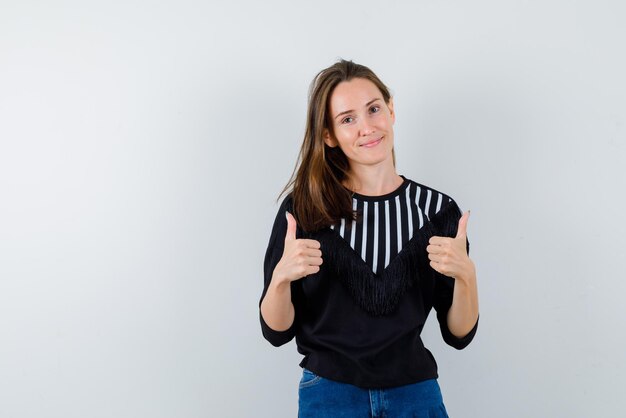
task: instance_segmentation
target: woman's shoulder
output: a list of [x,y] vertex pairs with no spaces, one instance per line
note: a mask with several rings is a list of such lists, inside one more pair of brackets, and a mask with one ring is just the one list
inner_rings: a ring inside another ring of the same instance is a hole
[[283,196],[279,206],[279,209],[284,211],[285,210],[289,210],[291,213],[293,209],[293,191],[290,191]]
[[433,204],[440,208],[448,205],[449,204],[456,204],[455,200],[449,194],[429,185],[424,184],[408,178],[405,178],[409,184],[410,193],[415,195],[417,200],[419,200],[421,206]]

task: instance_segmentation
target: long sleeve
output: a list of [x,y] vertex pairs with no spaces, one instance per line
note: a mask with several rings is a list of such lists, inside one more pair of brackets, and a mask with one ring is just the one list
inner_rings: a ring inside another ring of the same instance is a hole
[[[451,333],[447,323],[447,314],[452,304],[454,291],[455,279],[434,271],[435,277],[435,288],[433,306],[437,313],[437,317],[443,339],[447,344],[459,350],[465,348],[473,339],[477,331],[478,323],[478,317],[475,324],[468,334],[461,338],[457,337]],[[454,237],[458,228],[458,219],[462,214],[460,210],[455,214],[456,222],[447,226],[444,235]],[[469,240],[467,238],[466,243],[467,252],[469,255]]]
[[[261,297],[259,301],[259,314],[262,333],[265,339],[273,345],[277,347],[285,344],[294,338],[297,324],[297,316],[289,329],[282,331],[277,331],[270,328],[264,320],[260,310],[261,304],[270,284],[275,267],[281,259],[284,247],[284,241],[287,228],[287,223],[285,215],[286,210],[291,211],[291,195],[287,195],[281,204],[275,219],[269,241],[264,260],[264,285]],[[294,300],[295,282],[291,282],[291,288],[292,302],[295,306]]]
[[473,339],[477,331],[478,323],[478,317],[474,326],[466,336],[460,338],[453,335],[449,329],[447,322],[447,315],[452,303],[455,279],[435,272],[436,276],[434,307],[437,313],[437,317],[443,339],[447,344],[459,350],[465,348]]

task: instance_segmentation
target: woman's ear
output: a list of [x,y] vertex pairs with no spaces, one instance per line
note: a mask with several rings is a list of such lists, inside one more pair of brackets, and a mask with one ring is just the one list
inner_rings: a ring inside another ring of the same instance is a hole
[[393,123],[395,123],[395,113],[393,107],[393,97],[390,97],[389,102],[387,105],[389,109],[391,118]]
[[336,147],[338,145],[336,140],[332,136],[330,133],[329,129],[325,128],[323,131],[323,137],[325,144],[332,148]]

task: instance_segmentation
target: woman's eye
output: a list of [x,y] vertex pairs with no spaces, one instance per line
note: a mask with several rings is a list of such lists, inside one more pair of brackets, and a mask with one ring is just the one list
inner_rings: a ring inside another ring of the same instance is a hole
[[352,117],[347,117],[343,119],[342,122],[343,123],[351,123],[353,119]]
[[372,113],[376,113],[380,111],[380,106],[375,105],[377,106],[372,106],[370,109],[370,110]]

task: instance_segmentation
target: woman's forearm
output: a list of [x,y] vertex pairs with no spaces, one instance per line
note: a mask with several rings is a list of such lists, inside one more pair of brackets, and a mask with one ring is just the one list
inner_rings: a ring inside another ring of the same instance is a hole
[[293,323],[295,316],[295,310],[291,298],[291,290],[290,281],[277,279],[273,276],[270,284],[261,304],[261,313],[266,324],[275,331],[284,331],[290,328]]
[[476,273],[473,267],[470,273],[464,277],[459,277],[455,279],[455,283],[452,304],[448,312],[447,319],[448,328],[453,335],[459,338],[466,336],[473,328],[478,318],[479,311]]

